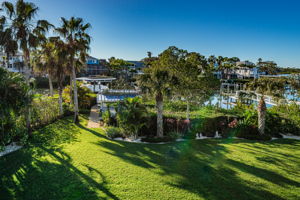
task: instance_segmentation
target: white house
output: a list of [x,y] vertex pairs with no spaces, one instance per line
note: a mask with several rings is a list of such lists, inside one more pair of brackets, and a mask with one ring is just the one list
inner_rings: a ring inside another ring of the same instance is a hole
[[259,73],[258,68],[255,64],[249,61],[239,61],[241,62],[236,62],[236,69],[235,67],[234,72],[237,76],[237,78],[241,79],[248,78],[257,78],[259,77]]
[[23,61],[23,55],[20,53],[19,52],[12,56],[9,56],[8,61],[7,63],[7,57],[5,53],[1,52],[0,53],[0,66],[7,69],[8,70],[12,72],[17,72],[24,73],[25,71]]

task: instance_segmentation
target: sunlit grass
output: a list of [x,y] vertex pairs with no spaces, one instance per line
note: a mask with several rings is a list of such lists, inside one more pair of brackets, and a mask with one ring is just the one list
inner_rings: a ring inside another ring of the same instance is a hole
[[259,142],[243,140],[204,140],[180,142],[162,145],[156,144],[137,144],[107,140],[100,129],[86,129],[87,117],[82,116],[81,124],[77,126],[71,123],[72,117],[66,118],[48,126],[36,132],[34,139],[28,147],[4,157],[0,158],[0,170],[1,174],[0,191],[0,199],[102,199],[217,199],[300,199],[300,178],[299,174],[300,166],[300,142],[293,140],[279,140],[268,142]]

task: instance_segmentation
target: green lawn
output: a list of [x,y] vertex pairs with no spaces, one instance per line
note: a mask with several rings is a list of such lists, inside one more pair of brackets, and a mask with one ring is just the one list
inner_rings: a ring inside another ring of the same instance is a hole
[[46,200],[51,199],[55,200],[64,199],[85,199],[89,200],[96,199],[160,199],[222,199],[227,200],[236,199],[240,200],[251,199],[300,199],[300,141],[290,140],[279,140],[268,142],[253,142],[245,140],[214,140],[188,141],[162,145],[156,144],[137,144],[107,140],[100,129],[86,129],[86,118],[81,118],[82,124],[77,127],[71,123],[71,117],[59,121],[42,129],[35,133],[35,137],[31,145],[4,157],[0,158],[0,199],[24,199],[33,200],[37,199]]

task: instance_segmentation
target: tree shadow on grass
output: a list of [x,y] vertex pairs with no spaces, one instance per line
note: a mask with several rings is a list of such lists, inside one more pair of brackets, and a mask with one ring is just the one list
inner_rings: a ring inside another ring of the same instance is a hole
[[53,158],[55,162],[49,162],[48,160],[38,159],[34,158],[33,153],[30,149],[23,149],[6,156],[0,159],[0,169],[1,173],[0,186],[0,195],[1,199],[21,199],[36,200],[45,199],[49,200],[80,199],[84,199],[88,200],[93,199],[99,199],[99,197],[96,193],[95,190],[101,191],[101,199],[119,199],[106,188],[106,181],[104,176],[98,171],[86,165],[86,167],[100,178],[100,181],[96,181],[90,176],[82,172],[71,164],[71,158],[66,154],[58,149],[56,151],[42,147],[41,147],[40,151],[44,151],[44,155],[49,155]]
[[253,186],[253,183],[240,177],[236,169],[263,179],[286,188],[293,187],[300,187],[298,183],[274,172],[249,165],[232,160],[226,157],[227,149],[222,143],[222,140],[190,141],[164,145],[150,144],[135,144],[122,142],[102,140],[98,144],[107,149],[106,153],[116,156],[131,164],[148,169],[155,168],[159,168],[159,175],[169,177],[165,179],[166,183],[172,186],[189,191],[196,194],[200,197],[207,199],[268,199],[284,199],[284,198],[264,189],[264,186]]
[[67,117],[47,126],[44,127],[34,132],[31,140],[30,143],[34,145],[53,146],[57,146],[57,145],[69,143],[77,141],[77,136],[78,130],[76,126],[72,123],[72,119],[69,117]]

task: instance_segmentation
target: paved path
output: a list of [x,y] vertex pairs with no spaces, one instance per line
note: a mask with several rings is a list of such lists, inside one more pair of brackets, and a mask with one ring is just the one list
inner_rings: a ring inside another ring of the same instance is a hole
[[92,107],[91,110],[89,120],[87,127],[88,128],[98,128],[100,127],[99,118],[99,109],[97,105],[96,105]]

